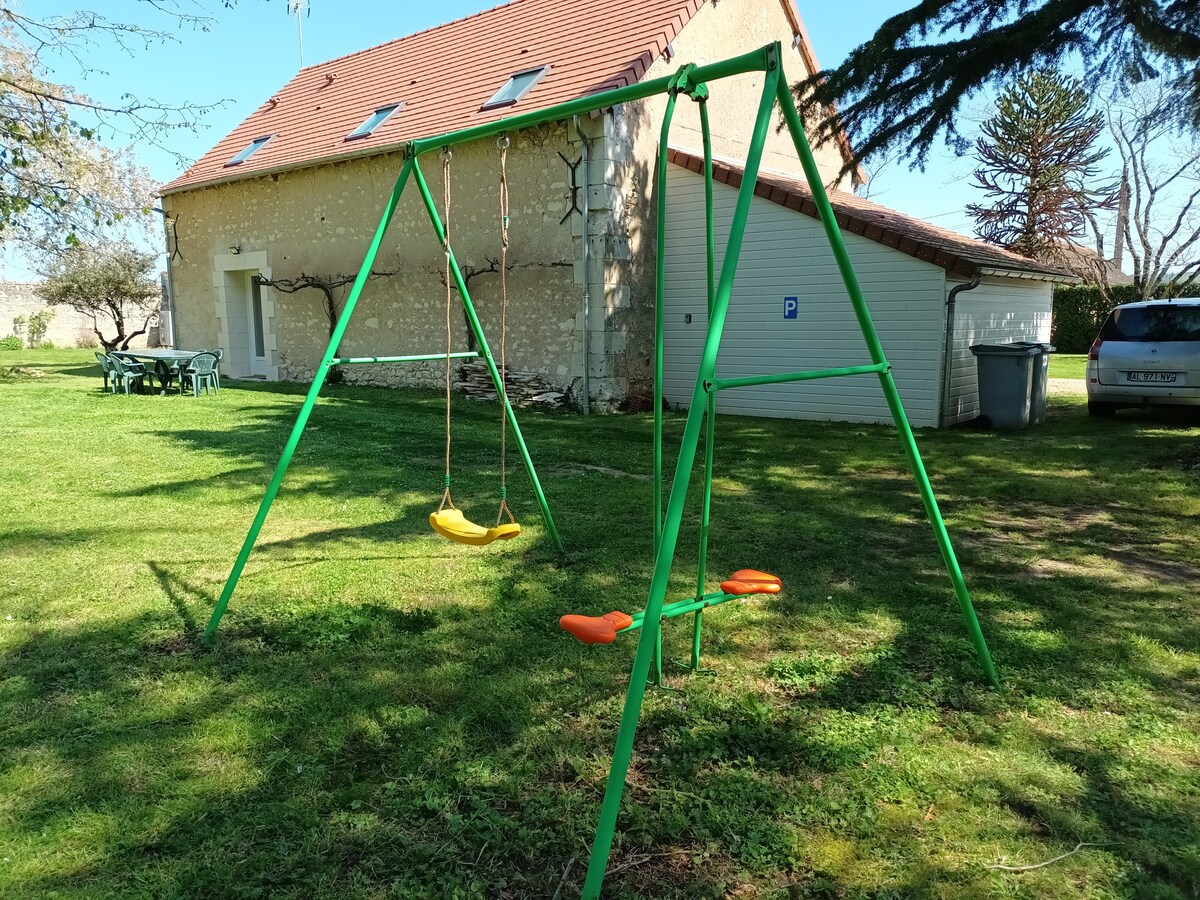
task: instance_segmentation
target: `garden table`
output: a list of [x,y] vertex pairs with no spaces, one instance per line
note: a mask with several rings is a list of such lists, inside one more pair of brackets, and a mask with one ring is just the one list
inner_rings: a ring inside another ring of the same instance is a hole
[[112,351],[112,355],[151,363],[164,391],[169,388],[171,379],[178,376],[181,365],[187,362],[203,350],[186,350],[174,348],[144,348],[117,351]]

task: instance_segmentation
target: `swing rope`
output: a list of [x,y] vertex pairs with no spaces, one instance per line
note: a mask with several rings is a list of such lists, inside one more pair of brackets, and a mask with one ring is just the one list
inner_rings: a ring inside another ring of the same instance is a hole
[[[469,520],[455,505],[451,496],[451,408],[453,331],[452,323],[453,290],[450,277],[458,272],[452,267],[451,228],[451,153],[448,147],[442,150],[444,198],[443,248],[445,256],[446,314],[446,367],[445,371],[446,423],[445,488],[440,505],[430,516],[430,524],[435,532],[458,543],[483,546],[498,540],[511,540],[522,532],[506,502],[506,421],[507,395],[504,385],[506,365],[505,353],[507,292],[506,275],[508,240],[508,196],[506,170],[507,137],[503,136],[498,142],[501,153],[501,238],[502,250],[501,283],[502,290],[500,383],[498,392],[501,403],[501,499],[496,526],[485,528]],[[464,294],[464,302],[469,305],[469,297]],[[506,513],[509,522],[501,524]]]
[[510,523],[515,523],[515,519],[507,503],[506,474],[506,437],[507,431],[506,414],[507,410],[506,351],[507,271],[507,261],[509,245],[509,198],[507,176],[507,154],[510,143],[507,134],[503,134],[496,140],[500,153],[500,191],[501,261],[500,269],[502,302],[501,309],[500,376],[500,462],[501,466],[500,489],[500,502],[495,525],[500,525],[506,515]]
[[456,509],[450,494],[451,472],[451,363],[452,341],[451,312],[452,303],[450,225],[451,199],[450,179],[452,154],[449,148],[445,148],[442,152],[444,194],[444,241],[446,300],[445,310],[446,332],[445,405],[445,424],[446,430],[445,453],[445,489],[437,511],[440,512],[448,505],[450,509]]

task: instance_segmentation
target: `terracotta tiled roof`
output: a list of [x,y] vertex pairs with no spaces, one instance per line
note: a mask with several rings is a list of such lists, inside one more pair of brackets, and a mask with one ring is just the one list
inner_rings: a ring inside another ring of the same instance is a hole
[[[396,149],[407,142],[485,123],[639,81],[706,0],[610,0],[592,5],[558,0],[515,0],[481,13],[301,70],[292,80],[178,178],[163,186],[159,193],[168,194],[195,187]],[[515,73],[544,65],[553,67],[517,105],[484,110],[480,107]],[[345,137],[379,107],[399,102],[405,105],[367,138],[346,142]],[[805,59],[816,62],[792,0],[782,0]],[[225,164],[255,139],[269,135],[273,138],[238,167]]]
[[[165,194],[200,185],[293,168],[313,162],[376,154],[407,142],[481,124],[638,81],[705,0],[607,0],[603,3],[583,4],[552,0],[516,0],[465,18],[304,69],[182,175],[159,190]],[[484,110],[480,108],[514,73],[545,65],[553,67],[517,105]],[[405,105],[368,137],[348,142],[344,138],[377,108],[398,101]],[[228,167],[224,164],[256,138],[268,135],[273,138],[240,166]]]
[[[842,231],[857,234],[943,268],[950,273],[966,277],[993,272],[1021,277],[1048,280],[1076,281],[1076,277],[1064,269],[1030,259],[898,212],[847,192],[835,190],[829,192],[830,201]],[[755,190],[756,195],[814,218],[819,216],[807,183],[794,177],[761,170]],[[741,185],[744,171],[740,164],[714,158],[714,180],[736,187]],[[703,158],[693,151],[671,148],[668,157],[671,163],[697,173],[703,173]]]

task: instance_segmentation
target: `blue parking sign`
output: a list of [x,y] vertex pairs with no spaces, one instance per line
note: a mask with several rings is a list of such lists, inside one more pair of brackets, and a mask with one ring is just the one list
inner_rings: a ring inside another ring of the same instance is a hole
[[783,319],[796,319],[798,311],[798,296],[784,296]]

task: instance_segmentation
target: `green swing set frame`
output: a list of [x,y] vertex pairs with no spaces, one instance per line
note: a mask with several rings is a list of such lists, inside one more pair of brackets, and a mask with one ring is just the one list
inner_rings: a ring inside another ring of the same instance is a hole
[[[737,387],[873,374],[877,376],[914,477],[979,662],[990,684],[999,687],[998,677],[906,415],[783,72],[781,45],[777,42],[743,55],[705,66],[686,65],[670,76],[588,96],[530,113],[409,143],[398,178],[268,487],[205,631],[205,640],[213,638],[285,474],[330,367],[337,365],[444,359],[445,353],[405,356],[340,358],[335,355],[409,178],[415,182],[437,238],[446,247],[451,273],[480,352],[452,354],[457,357],[482,356],[496,387],[554,545],[561,551],[562,544],[462,274],[418,162],[421,154],[667,93],[656,171],[657,214],[654,441],[654,534],[656,558],[645,607],[622,631],[641,629],[582,894],[583,900],[598,900],[605,877],[638,723],[653,663],[657,682],[661,681],[663,621],[694,612],[691,668],[698,668],[703,609],[735,597],[704,592],[712,490],[716,392]],[[872,364],[740,378],[717,378],[716,361],[767,135],[777,103],[792,139],[869,354]],[[662,434],[663,310],[667,151],[672,114],[680,94],[699,103],[704,155],[708,328],[664,515]],[[720,273],[715,272],[712,151],[707,110],[708,82],[749,73],[764,73],[762,91]],[[703,425],[705,429],[705,472],[697,595],[667,604],[664,599]]]

